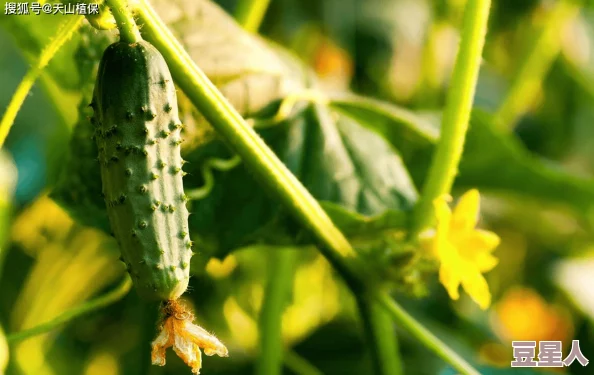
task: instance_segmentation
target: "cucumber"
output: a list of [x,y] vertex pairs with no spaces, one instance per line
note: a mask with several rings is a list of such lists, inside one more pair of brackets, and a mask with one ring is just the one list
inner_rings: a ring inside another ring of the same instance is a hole
[[188,284],[192,242],[188,234],[188,213],[182,180],[182,160],[180,152],[180,132],[182,125],[179,119],[175,88],[168,68],[162,56],[155,47],[145,41],[135,43],[115,42],[106,49],[100,63],[91,106],[95,112],[91,120],[95,128],[94,135],[97,144],[103,192],[111,228],[120,248],[123,260],[140,296],[148,300],[174,300],[184,293]]

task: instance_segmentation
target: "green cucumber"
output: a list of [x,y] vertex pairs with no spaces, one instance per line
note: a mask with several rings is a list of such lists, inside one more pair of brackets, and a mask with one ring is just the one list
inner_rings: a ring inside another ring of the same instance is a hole
[[122,259],[125,263],[140,296],[148,300],[172,300],[178,298],[187,289],[192,245],[188,233],[188,213],[182,180],[182,160],[180,152],[180,132],[182,125],[179,119],[175,88],[168,68],[162,56],[155,47],[145,41],[132,44],[121,42],[112,43],[105,51],[100,64],[92,102],[94,113],[92,120],[95,130],[94,137],[97,143],[103,192],[111,228],[121,250]]

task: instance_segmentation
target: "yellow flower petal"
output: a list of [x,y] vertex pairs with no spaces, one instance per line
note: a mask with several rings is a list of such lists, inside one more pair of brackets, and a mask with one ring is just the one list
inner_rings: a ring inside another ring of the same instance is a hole
[[164,310],[166,314],[158,335],[152,343],[152,349],[151,358],[154,365],[164,366],[166,349],[172,346],[175,352],[192,370],[193,374],[199,374],[202,363],[202,354],[200,348],[204,349],[205,353],[210,356],[216,354],[222,357],[228,357],[228,349],[215,337],[202,328],[192,323],[193,315],[182,305],[176,301],[169,301]]
[[480,201],[480,196],[478,190],[474,189],[465,193],[460,199],[453,212],[447,204],[448,196],[440,197],[433,202],[437,223],[434,235],[422,241],[423,246],[431,245],[432,253],[440,262],[439,279],[453,300],[459,299],[459,290],[460,284],[473,300],[483,309],[487,309],[491,302],[491,297],[487,283],[482,274],[489,271],[498,264],[498,259],[490,253],[500,244],[500,238],[494,233],[488,231],[475,229],[478,220]]
[[173,347],[174,351],[192,370],[193,374],[199,374],[202,364],[202,360],[200,347],[197,341],[190,335],[185,326],[185,320],[178,320],[175,318],[168,318],[172,320],[175,327],[174,329],[177,334],[174,337],[174,343]]
[[478,254],[478,255],[475,259],[475,264],[481,273],[485,273],[490,271],[495,267],[498,265],[499,261],[496,257],[491,254],[487,253],[481,253],[483,254]]
[[459,300],[459,292],[460,280],[456,273],[446,267],[441,267],[439,273],[440,281],[445,288],[449,295],[452,300]]
[[467,294],[478,304],[481,309],[486,310],[490,306],[491,302],[491,296],[488,285],[485,279],[480,272],[469,272],[471,271],[465,273],[464,277],[462,280],[462,285]]
[[170,329],[166,329],[163,327],[156,338],[152,343],[152,351],[151,356],[152,364],[160,366],[164,366],[166,363],[166,348],[171,346],[169,333]]
[[442,284],[446,289],[451,299],[455,300],[459,299],[459,287],[461,282],[460,273],[454,258],[450,257],[444,259],[441,264],[439,272],[439,279]]
[[478,190],[472,188],[461,197],[453,212],[450,229],[464,232],[472,230],[477,225],[480,206],[480,196]]
[[205,355],[211,356],[215,354],[221,357],[228,357],[228,350],[215,336],[211,334],[201,327],[197,325],[191,323],[187,321],[183,321],[184,325],[184,328],[191,339],[198,344],[199,347],[203,348]]
[[500,237],[496,234],[492,232],[484,230],[475,229],[472,233],[467,240],[468,241],[467,246],[474,248],[480,251],[485,251],[489,252],[493,250],[500,245]]

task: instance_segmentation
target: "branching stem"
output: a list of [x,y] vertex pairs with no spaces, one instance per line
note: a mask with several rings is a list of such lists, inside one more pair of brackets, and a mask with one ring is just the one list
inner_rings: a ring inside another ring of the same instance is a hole
[[61,25],[58,30],[55,37],[51,41],[44,49],[36,61],[27,72],[17,88],[0,123],[0,148],[2,148],[19,111],[23,104],[33,85],[44,69],[60,49],[71,37],[81,25],[84,18],[83,16],[72,16]]
[[81,305],[66,311],[52,320],[34,327],[7,335],[7,341],[11,344],[48,332],[60,326],[85,314],[98,310],[118,301],[128,293],[132,285],[131,279],[126,275],[124,279],[118,287],[111,291],[95,299],[86,302]]

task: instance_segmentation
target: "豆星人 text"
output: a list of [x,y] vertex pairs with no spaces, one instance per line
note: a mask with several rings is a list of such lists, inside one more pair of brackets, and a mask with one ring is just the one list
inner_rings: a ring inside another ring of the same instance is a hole
[[583,366],[588,365],[589,361],[581,351],[579,344],[579,340],[573,340],[570,351],[567,356],[563,359],[562,346],[562,341],[540,341],[538,344],[538,355],[536,350],[537,346],[537,341],[512,341],[513,353],[514,360],[511,363],[511,367],[560,367],[569,366],[576,362]]

